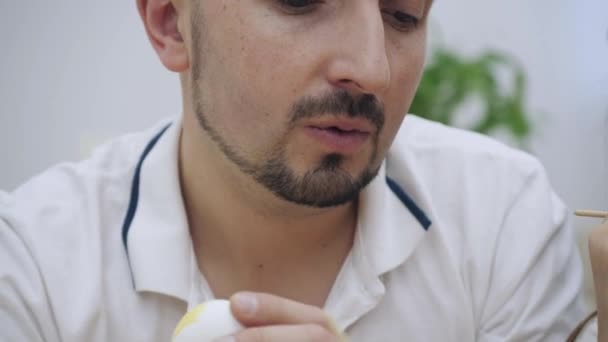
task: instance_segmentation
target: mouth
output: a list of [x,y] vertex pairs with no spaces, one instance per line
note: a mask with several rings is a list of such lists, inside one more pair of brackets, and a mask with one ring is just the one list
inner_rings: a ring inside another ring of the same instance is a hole
[[374,130],[372,125],[367,120],[346,118],[330,119],[310,123],[305,127],[307,135],[327,151],[332,153],[351,154],[355,153],[360,150],[365,143],[370,137]]
[[368,132],[361,131],[354,129],[345,129],[333,126],[327,127],[320,127],[310,126],[311,128],[321,130],[327,131],[329,133],[339,135],[347,136],[351,134],[355,134],[359,133],[361,134],[365,134]]
[[365,133],[370,134],[374,131],[374,127],[368,120],[359,118],[327,118],[329,119],[315,121],[308,124],[308,127],[311,127],[333,131],[340,133]]

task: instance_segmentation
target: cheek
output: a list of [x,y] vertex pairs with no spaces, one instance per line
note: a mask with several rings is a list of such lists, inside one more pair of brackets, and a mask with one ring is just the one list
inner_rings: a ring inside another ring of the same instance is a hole
[[405,116],[409,109],[414,97],[423,72],[426,48],[424,31],[421,34],[413,37],[407,48],[405,46],[394,48],[391,54],[391,68],[392,72],[391,83],[391,89],[385,100],[386,119],[384,128],[378,142],[379,150],[385,153],[390,146],[402,123]]
[[391,100],[397,106],[404,112],[408,110],[414,97],[423,72],[426,55],[426,30],[422,30],[417,34],[413,35],[407,44],[398,45],[391,51],[392,79],[393,89],[390,94]]
[[206,54],[205,59],[206,67],[201,78],[202,92],[199,96],[203,97],[210,123],[236,147],[249,153],[260,154],[274,144],[285,133],[287,117],[287,107],[281,99],[290,98],[286,92],[285,85],[278,84],[274,70],[270,66],[274,64],[268,62],[268,58],[273,58],[272,53],[259,49],[247,39],[240,37],[237,32],[217,38],[234,43],[224,43],[218,47],[215,43],[209,46],[214,52]]
[[230,55],[222,56],[223,70],[217,81],[223,83],[224,92],[232,95],[223,99],[224,104],[220,120],[232,134],[240,134],[239,143],[249,149],[256,148],[259,152],[275,148],[287,134],[290,108],[302,95],[302,91],[311,74],[310,70],[311,66],[306,63],[311,59],[304,55],[311,52],[301,53],[294,51],[293,44],[274,34],[253,31],[229,37],[234,43],[230,49]]
[[385,125],[381,134],[378,139],[378,154],[377,158],[381,160],[385,157],[387,152],[391,145],[399,129],[405,115],[406,114],[400,113],[393,113],[393,115],[387,115]]

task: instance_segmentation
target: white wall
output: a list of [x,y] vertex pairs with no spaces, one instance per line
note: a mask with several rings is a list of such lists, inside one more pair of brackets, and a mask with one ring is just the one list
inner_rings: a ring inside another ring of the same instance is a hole
[[134,0],[106,0],[102,1],[84,0],[28,0],[14,1],[0,0],[0,156],[0,188],[11,189],[34,174],[59,161],[79,159],[94,145],[113,136],[145,127],[165,116],[178,114],[181,109],[178,78],[161,67],[148,43],[138,18]]
[[[0,188],[10,189],[57,161],[79,159],[94,145],[112,136],[146,127],[164,116],[177,114],[181,108],[177,77],[163,69],[146,40],[132,0],[58,0],[54,1],[32,0],[13,1],[1,0],[0,5],[0,156]],[[545,164],[557,190],[571,207],[608,208],[608,4],[607,0],[515,0],[509,1],[463,0],[458,1],[436,0],[433,23],[441,28],[444,43],[472,56],[486,47],[501,48],[518,57],[528,70],[530,83],[530,108],[541,113],[532,146],[534,151]],[[593,221],[576,220],[579,227],[592,225]]]

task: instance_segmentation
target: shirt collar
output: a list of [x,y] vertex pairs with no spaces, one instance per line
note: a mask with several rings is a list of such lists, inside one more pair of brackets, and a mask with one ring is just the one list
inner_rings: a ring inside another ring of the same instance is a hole
[[136,291],[158,292],[187,301],[190,295],[193,282],[191,268],[193,250],[181,190],[178,166],[179,139],[181,132],[181,120],[177,121],[160,131],[148,144],[141,157],[133,179],[130,208],[134,208],[131,223],[128,222],[128,214],[123,232]]
[[371,310],[379,303],[386,291],[381,277],[404,263],[424,237],[430,226],[430,222],[422,210],[406,193],[396,181],[386,175],[386,161],[382,166],[377,176],[363,191],[359,200],[358,223],[354,246],[341,271],[326,303],[326,309],[335,320],[339,327],[344,330],[358,319]]
[[[131,201],[123,230],[123,234],[136,290],[162,293],[188,301],[192,293],[192,287],[199,275],[192,272],[196,268],[192,245],[180,185],[178,167],[178,150],[181,131],[181,121],[177,120],[173,124],[158,131],[145,148],[134,174]],[[376,178],[362,191],[359,201],[357,231],[353,248],[342,269],[326,303],[326,308],[344,329],[376,305],[386,291],[380,277],[405,262],[428,231],[430,222],[418,203],[424,203],[422,194],[416,192],[414,177],[409,173],[405,163],[399,164],[400,157],[391,159],[389,154],[388,160],[397,160],[382,165]],[[407,194],[415,194],[416,201]]]

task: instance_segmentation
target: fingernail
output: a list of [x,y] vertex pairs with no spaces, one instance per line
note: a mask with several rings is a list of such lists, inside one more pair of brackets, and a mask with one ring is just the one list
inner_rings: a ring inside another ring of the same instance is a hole
[[341,342],[348,342],[348,340],[346,336],[338,327],[337,323],[333,318],[329,317],[328,320],[330,328],[334,334],[336,334]]
[[239,311],[249,316],[253,315],[256,312],[258,303],[255,295],[248,293],[237,293],[233,298],[234,303]]

